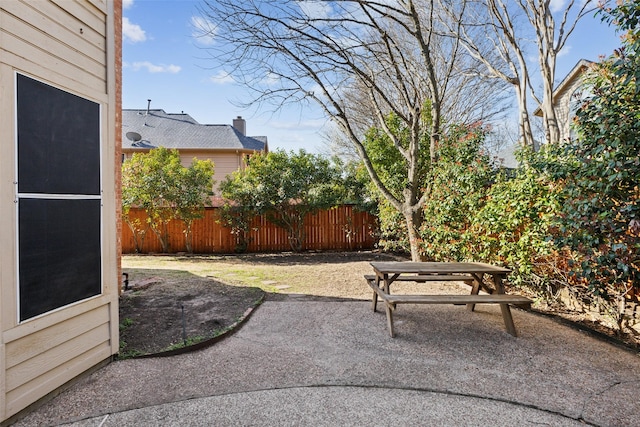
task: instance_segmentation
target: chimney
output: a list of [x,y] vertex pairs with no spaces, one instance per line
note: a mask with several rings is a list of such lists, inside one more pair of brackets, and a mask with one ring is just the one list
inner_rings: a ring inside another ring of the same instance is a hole
[[237,130],[243,135],[246,135],[246,121],[241,116],[237,116],[237,118],[233,120],[233,127]]

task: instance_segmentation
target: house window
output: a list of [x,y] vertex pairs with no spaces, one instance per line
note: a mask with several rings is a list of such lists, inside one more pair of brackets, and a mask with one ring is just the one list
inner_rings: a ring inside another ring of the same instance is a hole
[[19,320],[23,321],[76,302],[101,294],[102,290],[101,217],[101,158],[100,105],[21,74],[16,74],[17,161],[16,198],[18,225],[18,268]]

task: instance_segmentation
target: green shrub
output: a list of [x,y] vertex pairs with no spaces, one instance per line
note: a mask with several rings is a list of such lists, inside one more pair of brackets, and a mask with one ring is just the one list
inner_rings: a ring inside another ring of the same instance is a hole
[[473,218],[467,239],[470,243],[470,253],[475,255],[476,260],[507,266],[513,270],[510,279],[512,284],[529,287],[533,292],[543,295],[549,292],[550,278],[545,276],[538,267],[547,263],[554,250],[553,242],[550,238],[550,232],[560,209],[562,198],[562,183],[552,180],[542,167],[548,167],[553,156],[548,153],[548,148],[543,148],[539,153],[523,152],[519,154],[521,165],[511,179],[501,174],[487,193],[486,202]]
[[482,150],[486,130],[480,127],[455,126],[442,142],[437,165],[433,169],[431,178],[432,189],[423,209],[425,217],[421,231],[423,257],[428,260],[439,261],[461,261],[474,257],[468,241],[468,232],[475,214],[482,207],[494,173],[491,167],[489,158]]
[[622,29],[629,30],[623,46],[611,57],[595,66],[587,79],[592,96],[577,110],[575,125],[577,138],[567,146],[578,166],[567,176],[566,199],[556,238],[557,247],[572,251],[569,283],[581,297],[603,308],[621,330],[626,317],[626,306],[640,291],[640,161],[638,155],[640,151],[640,60],[638,53],[640,46],[637,23],[640,6],[632,2],[622,2],[604,18],[615,23]]

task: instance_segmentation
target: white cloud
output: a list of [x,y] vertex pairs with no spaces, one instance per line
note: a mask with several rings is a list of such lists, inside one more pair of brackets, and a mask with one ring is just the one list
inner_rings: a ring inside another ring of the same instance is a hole
[[280,82],[281,78],[277,75],[273,73],[268,73],[262,81],[263,84],[269,87],[274,86]]
[[123,17],[122,24],[122,28],[123,38],[133,43],[141,42],[146,40],[146,34],[144,30],[140,26],[136,24],[132,24],[127,17]]
[[319,19],[326,19],[330,17],[332,13],[332,9],[330,5],[326,2],[314,0],[306,0],[304,1],[299,1],[298,4],[303,13],[310,18]]
[[202,17],[196,16],[191,17],[192,36],[198,39],[198,41],[204,45],[212,45],[216,42],[215,38],[217,33],[217,26],[212,22]]
[[150,73],[168,73],[175,74],[181,71],[181,67],[173,64],[168,65],[162,64],[154,64],[145,60],[140,62],[134,62],[132,65],[133,70],[138,71],[142,69],[146,69]]
[[225,84],[232,83],[235,81],[234,80],[230,73],[221,70],[221,71],[210,77],[210,81],[217,84]]
[[551,0],[550,3],[550,9],[552,13],[555,13],[561,11],[565,6],[566,0]]
[[275,129],[290,130],[297,130],[301,131],[312,130],[317,130],[321,128],[326,124],[327,120],[325,119],[308,119],[310,120],[296,121],[273,121],[269,122],[269,126]]
[[123,0],[123,9],[129,9],[133,4],[134,0]]
[[567,55],[571,52],[572,48],[572,46],[570,45],[565,45],[562,49],[558,54],[558,57],[562,57]]

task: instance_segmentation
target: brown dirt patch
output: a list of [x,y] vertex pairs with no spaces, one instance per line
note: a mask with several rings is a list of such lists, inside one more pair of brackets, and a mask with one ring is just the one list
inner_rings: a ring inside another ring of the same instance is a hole
[[262,299],[281,300],[290,298],[298,300],[341,299],[370,299],[370,291],[363,279],[363,274],[370,274],[369,261],[400,259],[391,255],[368,252],[295,253],[226,255],[157,255],[153,256],[127,255],[123,256],[123,272],[129,275],[129,288],[120,296],[120,357],[127,357],[159,353],[184,345],[184,335],[188,345],[210,339],[229,329],[251,308],[255,307]]
[[130,290],[124,292],[120,298],[120,355],[123,357],[162,352],[185,343],[192,344],[213,338],[226,330],[239,320],[248,309],[255,306],[264,296],[264,292],[259,288],[230,286],[215,280],[199,277],[187,272],[160,270],[148,270],[132,269],[128,271],[130,279]]

